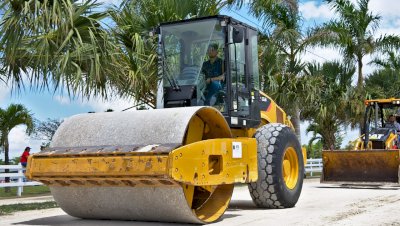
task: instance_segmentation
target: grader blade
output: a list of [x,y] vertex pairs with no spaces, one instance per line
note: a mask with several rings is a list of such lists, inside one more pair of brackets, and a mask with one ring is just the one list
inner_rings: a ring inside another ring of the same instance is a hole
[[323,174],[321,177],[321,183],[358,184],[399,184],[399,167],[400,163],[399,154],[399,150],[361,150],[359,151],[323,151],[322,155],[323,163]]

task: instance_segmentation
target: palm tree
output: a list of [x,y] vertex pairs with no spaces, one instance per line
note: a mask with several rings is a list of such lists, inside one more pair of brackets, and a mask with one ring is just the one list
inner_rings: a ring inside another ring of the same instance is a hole
[[[275,79],[280,73],[284,67],[286,58],[284,54],[280,53],[278,47],[268,36],[261,33],[259,36],[258,44],[259,48],[259,62],[260,78],[259,78],[261,86],[260,89],[263,90],[267,90],[271,84],[275,84],[277,83],[269,80]],[[281,102],[284,100],[280,101]]]
[[0,2],[0,48],[1,52],[0,65],[6,73],[0,79],[11,83],[18,90],[24,85],[23,81],[29,81],[31,86],[40,90],[52,87],[56,90],[65,88],[70,95],[83,95],[87,97],[93,95],[106,96],[108,87],[113,84],[118,84],[122,74],[121,67],[118,63],[121,53],[118,47],[110,37],[106,29],[101,26],[101,21],[108,15],[97,11],[100,5],[91,0],[80,1],[76,0],[62,0],[58,1],[48,0],[17,1],[12,0],[7,0]]
[[387,68],[383,68],[385,69],[380,69],[376,70],[365,79],[365,85],[367,93],[372,99],[383,98],[395,97],[399,97],[400,77],[399,71],[397,71]]
[[396,53],[391,51],[387,51],[382,57],[376,58],[370,63],[379,67],[374,72],[365,79],[365,84],[368,95],[372,98],[378,98],[399,97],[400,93],[399,91],[400,83],[400,57]]
[[[19,104],[11,104],[5,109],[0,109],[0,146],[3,148],[5,156],[5,165],[8,165],[10,161],[9,156],[9,143],[8,136],[12,129],[19,125],[27,125],[26,134],[30,134],[34,131],[34,126],[33,117],[29,110],[26,109],[23,105]],[[9,182],[9,178],[6,178],[6,182]],[[8,170],[5,171],[8,173]]]
[[33,119],[33,115],[23,105],[19,104],[11,104],[5,109],[0,109],[0,145],[3,147],[5,155],[5,160],[6,166],[9,162],[9,145],[8,136],[12,129],[19,125],[26,125],[27,127],[26,132],[29,136],[33,132],[34,126]]
[[379,67],[380,68],[389,69],[398,72],[400,72],[400,56],[393,51],[387,51],[382,55],[387,58],[378,57],[374,59],[371,63]]
[[371,13],[368,7],[369,0],[358,0],[356,5],[349,0],[325,0],[337,14],[338,18],[324,24],[319,28],[315,30],[326,37],[321,40],[321,45],[339,48],[345,59],[345,61],[356,62],[358,70],[358,75],[357,86],[360,90],[363,86],[364,77],[363,72],[363,60],[364,56],[384,51],[391,48],[400,48],[400,39],[398,36],[390,35],[384,35],[377,38],[374,37],[381,21],[381,16]]
[[298,10],[298,6],[296,1],[277,1],[280,3],[275,3],[272,1],[254,1],[251,5],[254,15],[262,20],[264,24],[266,34],[265,39],[261,41],[260,67],[264,78],[260,78],[264,83],[264,87],[265,92],[272,96],[277,102],[293,116],[292,121],[295,127],[296,133],[300,140],[300,102],[308,103],[312,102],[313,96],[313,92],[316,88],[312,79],[310,80],[301,75],[305,65],[302,61],[300,55],[306,51],[306,47],[313,44],[320,38],[319,34],[303,33],[301,25],[301,17]]
[[352,87],[351,85],[352,77],[356,69],[351,65],[343,65],[337,62],[327,62],[322,65],[318,64],[308,64],[306,68],[305,73],[310,77],[314,77],[319,78],[320,82],[318,92],[315,100],[312,104],[306,105],[302,112],[303,118],[310,121],[310,124],[306,132],[313,132],[315,137],[319,136],[323,144],[324,149],[329,149],[332,147],[337,147],[338,135],[337,137],[339,131],[349,124],[348,119],[351,117],[348,103],[350,98],[349,94]]
[[[317,151],[315,146],[319,145],[317,144],[321,145],[322,150],[323,148],[321,144],[321,136],[318,135],[315,131],[309,130],[310,127],[307,128],[307,133],[312,131],[313,132],[313,136],[312,137],[309,141],[308,145],[307,146],[307,157],[310,158],[320,158],[321,156],[319,155],[319,151],[318,149]],[[314,142],[316,141],[317,141],[315,145]],[[318,153],[315,152],[318,151]]]

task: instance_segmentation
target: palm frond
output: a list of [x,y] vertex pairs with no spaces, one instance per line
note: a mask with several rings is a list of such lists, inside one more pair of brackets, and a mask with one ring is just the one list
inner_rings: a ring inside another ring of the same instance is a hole
[[118,56],[114,51],[118,48],[111,39],[106,29],[100,26],[101,20],[106,17],[106,13],[95,13],[96,9],[100,5],[91,0],[87,0],[82,2],[65,0],[55,1],[46,0],[42,1],[36,0],[15,5],[15,1],[7,0],[3,4],[1,9],[5,11],[0,24],[0,45],[2,49],[1,64],[7,72],[5,76],[5,81],[11,81],[12,85],[17,88],[23,86],[23,76],[27,76],[33,88],[42,89],[50,88],[50,84],[58,89],[65,88],[70,95],[83,95],[87,97],[92,95],[106,97],[108,87],[117,80],[114,76],[119,70],[117,66]]

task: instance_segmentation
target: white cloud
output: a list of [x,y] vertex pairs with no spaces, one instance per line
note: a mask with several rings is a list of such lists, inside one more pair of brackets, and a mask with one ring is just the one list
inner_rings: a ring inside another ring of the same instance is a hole
[[395,17],[399,18],[400,5],[398,0],[371,0],[369,4],[369,9],[375,13],[377,13],[381,16],[385,18],[390,18]]
[[[382,34],[393,34],[400,35],[400,14],[398,13],[400,10],[400,5],[398,0],[370,0],[369,5],[369,9],[373,14],[381,16],[380,26],[378,30],[378,36]],[[335,17],[335,13],[327,3],[314,0],[309,1],[302,1],[299,6],[300,11],[306,21],[311,22],[313,21],[318,24]],[[349,0],[353,3],[357,5],[357,0]]]
[[306,130],[309,125],[309,122],[307,121],[302,121],[300,124],[301,143],[303,146],[303,144],[308,145],[308,143],[312,137],[312,132],[308,133],[307,134]]
[[71,104],[71,102],[70,98],[66,97],[67,96],[58,95],[56,96],[54,96],[53,99],[62,105],[66,105]]
[[[106,4],[117,4],[121,3],[122,0],[98,0],[95,2],[99,3]],[[88,0],[80,0],[77,2],[83,3],[87,1]]]
[[54,100],[62,105],[78,105],[84,107],[88,107],[93,111],[98,112],[102,112],[107,110],[108,109],[112,109],[115,111],[120,111],[135,105],[135,101],[131,98],[132,99],[126,98],[121,98],[116,96],[112,97],[111,96],[108,100],[104,100],[100,97],[95,97],[91,98],[88,100],[83,100],[79,98],[77,99],[72,99],[67,96],[59,95],[53,97]]
[[115,111],[121,111],[127,108],[131,107],[135,105],[135,103],[133,99],[129,99],[123,98],[113,97],[115,98],[109,98],[111,99],[106,101],[99,98],[94,98],[87,101],[82,102],[82,105],[91,107],[95,112],[102,112],[108,110],[106,109],[111,109]]
[[367,55],[363,57],[363,73],[365,78],[365,75],[371,74],[376,68],[376,66],[374,65],[368,64],[376,57],[371,55]]
[[54,100],[62,105],[72,105],[90,108],[90,111],[100,112],[104,112],[108,109],[112,109],[115,111],[120,111],[135,105],[135,100],[132,98],[122,98],[115,94],[113,94],[113,89],[108,89],[107,95],[109,99],[105,100],[100,97],[90,97],[89,100],[82,98],[83,94],[78,94],[76,98],[70,98],[69,96],[61,94],[53,97]]
[[107,5],[118,5],[123,1],[119,0],[99,0],[96,2],[101,3]]
[[369,8],[373,13],[378,15],[381,16],[381,21],[379,29],[377,31],[376,37],[381,36],[379,35],[385,34],[400,35],[400,15],[399,13],[400,9],[400,5],[398,0],[371,0],[369,4]]
[[301,59],[305,62],[314,62],[322,63],[328,61],[341,60],[342,58],[341,54],[340,53],[337,49],[332,48],[314,47],[312,48],[308,48],[306,52],[301,56]]
[[318,1],[307,1],[309,2],[301,3],[299,5],[299,9],[301,13],[306,20],[313,19],[319,19],[326,20],[332,18],[334,15],[334,13],[327,4],[323,3],[321,3]]
[[9,97],[11,89],[11,88],[4,83],[5,82],[0,81],[0,103],[2,102]]
[[[397,0],[370,0],[368,7],[370,11],[372,11],[375,15],[377,12],[380,16],[385,17],[399,17],[400,6],[398,3],[400,2]],[[349,1],[356,5],[358,0],[351,0]]]
[[361,130],[357,129],[346,128],[346,129],[342,134],[343,139],[341,147],[343,148],[344,147],[350,142],[355,141],[360,135],[360,131]]
[[399,20],[395,22],[398,25],[390,26],[383,26],[379,29],[376,32],[375,37],[377,38],[383,35],[396,35],[400,36],[400,28],[399,30],[400,24],[400,20]]

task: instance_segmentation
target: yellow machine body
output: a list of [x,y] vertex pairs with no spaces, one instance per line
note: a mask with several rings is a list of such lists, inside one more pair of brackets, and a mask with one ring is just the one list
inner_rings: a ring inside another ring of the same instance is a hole
[[[399,145],[398,138],[399,134],[395,132],[391,132],[386,136],[384,140],[380,140],[377,145],[377,138],[383,137],[383,134],[369,134],[369,139],[365,142],[365,133],[353,142],[354,146],[353,150],[325,150],[322,152],[323,168],[323,173],[321,177],[321,182],[324,183],[351,184],[374,184],[378,185],[391,184],[399,184],[400,182],[399,173],[400,159],[399,155],[400,151],[398,147]],[[400,99],[392,98],[387,99],[383,99],[365,100],[365,106],[372,106],[376,104],[388,107],[397,107],[400,103]]]
[[[46,152],[33,155],[29,158],[29,167],[26,174],[28,178],[40,181],[46,184],[58,186],[90,186],[94,184],[107,186],[111,185],[128,186],[135,184],[144,186],[155,185],[167,185],[181,183],[193,185],[209,185],[243,183],[248,183],[257,180],[257,144],[253,136],[258,128],[230,128],[228,132],[232,134],[233,138],[215,139],[204,140],[204,134],[210,129],[208,124],[203,122],[198,116],[193,116],[187,126],[184,145],[175,147],[165,147],[158,145],[144,147],[124,146],[90,147],[79,147],[74,150],[69,148],[51,148]],[[267,111],[261,111],[262,125],[270,123],[281,123],[294,128],[286,114],[270,97],[263,93],[263,98],[268,98],[270,105]],[[215,116],[215,112],[212,111],[203,116],[214,122],[223,120],[219,115]],[[241,144],[241,156],[235,158],[232,147],[237,143]],[[141,152],[131,151],[140,148],[153,148],[148,152]],[[302,148],[304,162],[306,163],[306,150]],[[109,150],[103,153],[102,149]],[[168,153],[162,152],[168,149]]]
[[[254,136],[256,129],[231,129],[217,109],[207,107],[194,107],[196,108],[167,109],[118,113],[106,113],[79,115],[65,121],[57,132],[53,141],[53,147],[29,157],[26,175],[29,179],[43,182],[50,187],[54,197],[64,211],[73,216],[84,218],[101,218],[104,214],[110,219],[125,219],[195,223],[204,223],[216,221],[224,212],[229,204],[234,184],[255,182],[258,178],[257,142]],[[275,122],[269,111],[262,114],[262,125]],[[163,211],[156,220],[152,214],[146,215],[137,213],[150,212],[156,206]],[[144,202],[141,198],[151,196],[152,202],[141,206],[131,206],[136,202]],[[132,210],[129,214],[117,211],[120,205]],[[285,119],[287,115],[272,101],[275,111],[281,111]],[[111,133],[98,130],[97,124],[101,124],[102,128],[108,128]],[[91,206],[76,206],[77,202],[91,203]],[[126,202],[123,192],[130,197],[131,202]],[[155,126],[159,130],[155,131],[144,130]],[[86,194],[97,193],[96,198]],[[288,120],[282,122],[291,126]],[[292,181],[290,186],[297,185]],[[87,208],[96,210],[90,212]],[[159,127],[159,123],[166,126]]]
[[[116,152],[108,153],[85,153],[88,149],[74,150],[78,153],[72,155],[68,154],[38,155],[29,158],[30,167],[26,173],[28,177],[53,186],[90,186],[94,185],[109,186],[164,186],[184,184],[199,186],[240,183],[248,183],[257,180],[257,161],[256,142],[255,138],[240,138],[236,139],[213,139],[195,142],[175,149],[168,153],[151,153],[147,154],[139,152],[129,154],[117,151],[124,148],[114,147]],[[235,155],[233,148],[235,143],[239,143],[243,146],[241,152]],[[168,149],[165,147],[156,146],[153,150]],[[133,149],[135,147],[124,147]]]

